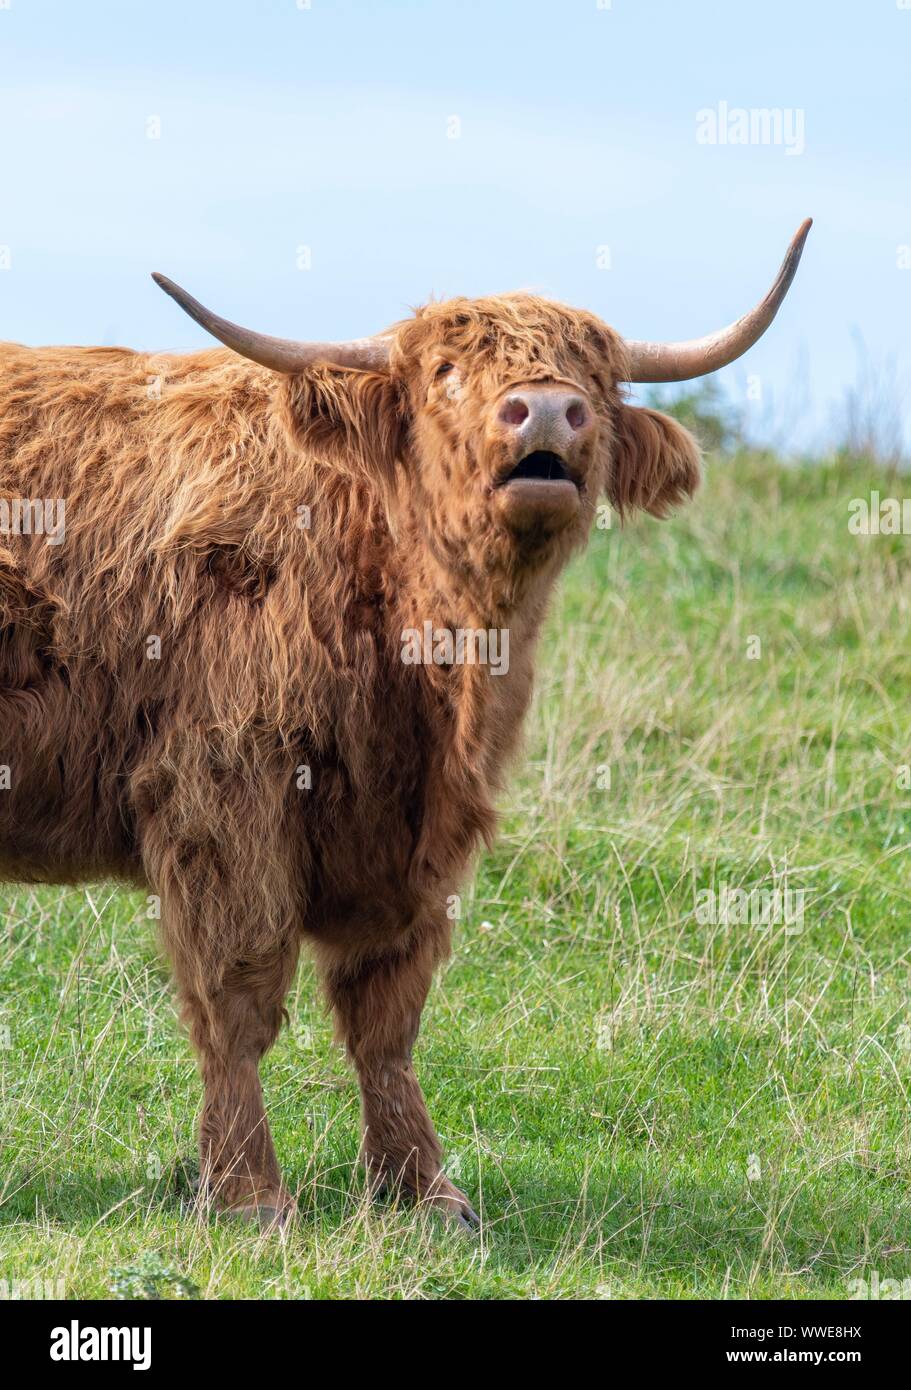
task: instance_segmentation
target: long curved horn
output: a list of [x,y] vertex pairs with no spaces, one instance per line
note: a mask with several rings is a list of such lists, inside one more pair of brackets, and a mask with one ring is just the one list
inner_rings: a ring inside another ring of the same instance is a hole
[[649,383],[676,382],[695,378],[720,369],[740,357],[762,336],[773,320],[794,278],[812,221],[809,217],[801,225],[793,239],[772,288],[757,306],[730,326],[699,339],[672,343],[627,340],[626,347],[630,357],[630,382]]
[[301,342],[264,335],[242,327],[214,314],[174,282],[155,271],[151,278],[192,318],[208,332],[239,354],[264,366],[283,373],[295,373],[317,363],[367,370],[382,370],[388,367],[390,339],[382,337],[352,340],[333,343]]

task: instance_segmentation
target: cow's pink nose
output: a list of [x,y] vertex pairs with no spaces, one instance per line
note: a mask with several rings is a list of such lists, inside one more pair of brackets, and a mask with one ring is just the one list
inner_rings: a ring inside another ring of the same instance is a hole
[[497,413],[498,422],[514,432],[532,449],[551,449],[559,453],[568,448],[580,433],[584,433],[593,422],[591,409],[581,394],[560,388],[542,386],[511,392],[501,401]]

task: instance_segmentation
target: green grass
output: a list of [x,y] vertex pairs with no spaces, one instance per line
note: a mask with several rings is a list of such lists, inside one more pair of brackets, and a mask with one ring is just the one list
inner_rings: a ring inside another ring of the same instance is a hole
[[[358,1094],[304,966],[290,1001],[291,1025],[263,1066],[276,1147],[303,1214],[286,1239],[196,1217],[190,1192],[199,1086],[141,896],[99,886],[86,892],[4,890],[0,984],[0,1278],[62,1280],[67,1297],[104,1297],[138,1265],[159,1262],[211,1297],[845,1297],[851,1278],[911,1276],[911,870],[911,793],[898,786],[897,768],[911,761],[911,562],[906,538],[849,536],[848,500],[898,485],[846,465],[785,469],[770,459],[716,463],[698,501],[674,520],[600,533],[566,577],[550,617],[526,751],[503,807],[502,834],[466,892],[453,957],[430,995],[416,1063],[456,1181],[477,1198],[485,1222],[479,1239],[456,1237],[418,1211],[371,1205],[356,1172]],[[730,888],[786,884],[807,894],[802,928],[699,924],[696,894],[725,882]],[[747,659],[750,637],[761,638],[760,659]]]

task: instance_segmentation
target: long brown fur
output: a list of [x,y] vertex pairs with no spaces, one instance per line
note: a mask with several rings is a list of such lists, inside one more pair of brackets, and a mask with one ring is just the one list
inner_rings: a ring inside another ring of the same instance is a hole
[[[396,1183],[464,1219],[468,1202],[440,1173],[441,1152],[410,1061],[431,973],[450,945],[447,906],[480,843],[494,834],[494,798],[530,698],[535,640],[557,573],[589,533],[599,500],[660,515],[697,486],[699,457],[693,440],[670,419],[623,403],[623,343],[594,316],[519,294],[430,304],[396,327],[388,375],[321,368],[285,379],[221,350],[172,357],[112,349],[0,347],[0,499],[65,499],[65,540],[53,546],[42,535],[0,534],[0,765],[10,767],[10,789],[0,791],[0,878],[66,883],[115,874],[161,896],[163,933],[205,1085],[200,1154],[209,1186],[228,1208],[283,1214],[289,1210],[262,1105],[257,1064],[276,1037],[301,942],[309,943],[362,1086],[365,1163],[376,1183]],[[519,540],[490,511],[491,485],[508,447],[490,424],[490,406],[508,387],[551,381],[571,382],[592,404],[598,427],[579,464],[583,477],[579,521],[559,534]],[[482,665],[404,665],[401,632],[430,620],[436,628],[510,629],[509,674],[494,676]],[[460,392],[436,370],[445,358],[459,370]]]

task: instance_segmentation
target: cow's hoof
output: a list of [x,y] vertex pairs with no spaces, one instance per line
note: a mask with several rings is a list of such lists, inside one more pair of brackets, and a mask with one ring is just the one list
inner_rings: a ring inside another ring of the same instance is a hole
[[447,1217],[455,1227],[469,1234],[476,1234],[480,1229],[480,1217],[466,1201],[463,1207]]
[[465,1233],[476,1233],[480,1228],[480,1218],[471,1205],[467,1197],[447,1179],[441,1175],[432,1193],[428,1195],[429,1202],[452,1227]]
[[419,1191],[409,1184],[381,1172],[378,1163],[369,1182],[373,1198],[401,1196],[407,1201],[429,1209],[441,1217],[454,1229],[474,1233],[480,1229],[481,1222],[466,1196],[440,1172],[433,1182]]
[[253,1225],[258,1225],[261,1231],[284,1231],[292,1223],[297,1213],[296,1204],[290,1194],[278,1194],[274,1197],[263,1196],[259,1199],[221,1208],[224,1214]]
[[275,1206],[267,1204],[260,1204],[256,1207],[252,1219],[258,1221],[261,1231],[282,1231],[288,1228],[296,1214],[296,1209],[293,1205]]

